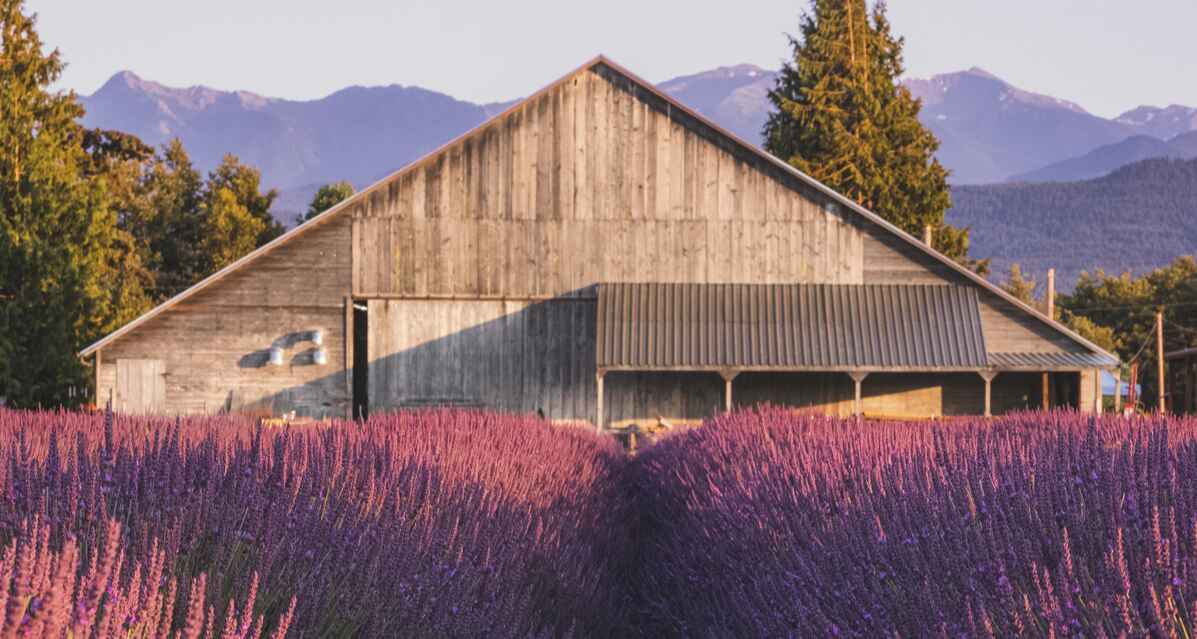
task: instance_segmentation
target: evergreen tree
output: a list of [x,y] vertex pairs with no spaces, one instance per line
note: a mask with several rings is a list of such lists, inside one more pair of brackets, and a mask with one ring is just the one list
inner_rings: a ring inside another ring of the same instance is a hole
[[339,181],[320,187],[316,192],[306,212],[296,218],[296,223],[300,225],[352,196],[355,192],[354,186],[346,181]]
[[1009,274],[1005,283],[1001,284],[1003,289],[1014,297],[1027,304],[1033,306],[1038,306],[1040,303],[1035,297],[1034,293],[1038,283],[1033,279],[1026,277],[1023,273],[1021,267],[1017,262],[1011,265]]
[[217,186],[209,191],[205,204],[205,230],[202,244],[207,258],[210,262],[209,272],[215,272],[255,249],[257,245],[257,238],[263,234],[265,226],[236,195],[230,188]]
[[921,104],[897,80],[903,72],[902,55],[903,40],[892,33],[884,2],[877,2],[871,14],[864,0],[813,0],[811,11],[801,17],[799,38],[791,38],[792,60],[786,63],[770,98],[776,108],[764,127],[765,149],[917,237],[927,225],[934,228],[936,249],[984,274],[989,262],[969,260],[967,230],[956,229],[944,223],[944,214],[951,204],[946,170],[933,156],[939,141],[917,120]]
[[204,179],[194,167],[181,142],[175,139],[163,146],[158,156],[142,176],[141,189],[144,195],[144,203],[133,216],[141,229],[136,233],[144,242],[150,256],[148,261],[156,276],[156,296],[159,301],[170,297],[194,284],[210,272],[211,261],[204,250],[205,217],[202,205],[204,200]]
[[144,293],[135,254],[124,253],[132,239],[119,228],[113,206],[117,196],[111,183],[102,179],[88,179],[87,172],[96,166],[85,150],[86,134],[75,122],[84,112],[73,94],[48,90],[61,74],[64,65],[57,50],[46,54],[35,28],[35,17],[24,14],[23,0],[0,0],[0,394],[16,405],[57,405],[71,402],[70,387],[84,391],[91,376],[74,354],[83,345],[115,327],[125,315],[123,305],[138,304]]
[[259,170],[241,163],[237,157],[226,153],[220,165],[209,174],[207,190],[211,199],[210,203],[221,199],[220,191],[224,190],[229,192],[244,211],[258,223],[252,226],[259,231],[253,246],[260,246],[282,235],[285,229],[270,213],[270,209],[278,194],[277,189],[271,189],[265,193],[260,192],[261,175]]

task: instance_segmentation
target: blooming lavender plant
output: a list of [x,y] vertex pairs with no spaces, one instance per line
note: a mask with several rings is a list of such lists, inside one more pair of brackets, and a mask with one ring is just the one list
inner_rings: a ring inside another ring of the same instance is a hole
[[[341,422],[268,429],[248,419],[225,416],[176,420],[52,412],[0,412],[0,520],[0,545],[23,537],[23,522],[37,518],[49,532],[49,547],[64,548],[64,539],[105,539],[117,521],[124,562],[146,571],[161,556],[161,575],[194,585],[178,594],[188,602],[161,627],[184,635],[286,631],[297,637],[491,636],[496,637],[601,637],[627,634],[627,607],[620,577],[630,544],[627,538],[630,500],[623,498],[626,459],[615,443],[578,430],[558,428],[532,418],[459,411],[436,411],[375,417],[365,423]],[[96,553],[80,544],[81,570],[91,571]]]
[[930,423],[872,423],[793,414],[773,407],[718,417],[703,427],[664,439],[637,459],[646,539],[639,576],[641,631],[645,636],[726,637],[822,637],[1193,636],[1197,613],[1197,421],[1191,418],[1099,419],[1071,412],[1027,413],[992,420],[974,419]]
[[[121,574],[127,563],[120,542],[120,524],[109,521],[103,539],[82,543],[73,535],[67,535],[59,552],[51,549],[51,527],[37,517],[24,523],[13,544],[0,551],[0,636],[36,639],[59,639],[67,637],[88,637],[99,639],[254,639],[264,636],[264,618],[252,616],[255,592],[251,589],[243,615],[237,617],[235,604],[230,601],[223,631],[214,633],[215,612],[205,604],[205,575],[186,587],[190,592],[186,600],[178,599],[178,582],[164,573],[165,553],[156,549],[150,553],[147,564],[133,561],[131,574]],[[286,636],[295,600],[291,609],[280,618],[269,639],[282,639]],[[173,619],[180,610],[187,612],[184,626],[173,632]],[[85,565],[80,560],[84,554],[92,555]]]

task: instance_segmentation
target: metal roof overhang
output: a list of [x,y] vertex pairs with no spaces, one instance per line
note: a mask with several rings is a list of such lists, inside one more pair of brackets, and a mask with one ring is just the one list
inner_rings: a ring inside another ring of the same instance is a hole
[[597,367],[601,370],[643,370],[896,371],[976,371],[990,368],[982,332],[977,290],[973,287],[900,285],[608,283],[598,286]]
[[1072,371],[1096,368],[1108,369],[1117,366],[1117,360],[1111,357],[1093,353],[1044,352],[997,353],[992,352],[987,355],[992,368],[1007,371],[1026,371],[1030,372],[1051,371]]

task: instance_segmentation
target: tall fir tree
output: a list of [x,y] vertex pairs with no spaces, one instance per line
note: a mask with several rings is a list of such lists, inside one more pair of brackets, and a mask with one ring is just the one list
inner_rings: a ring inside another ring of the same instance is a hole
[[988,271],[988,261],[969,260],[967,229],[956,229],[943,221],[951,202],[946,169],[933,157],[939,142],[917,119],[921,104],[897,81],[904,71],[902,57],[903,39],[892,34],[884,2],[878,1],[870,13],[865,0],[813,0],[811,10],[801,16],[799,37],[791,37],[792,59],[785,64],[770,98],[776,109],[764,126],[765,149],[917,237],[927,225],[935,230],[935,248],[983,274]]
[[150,255],[149,262],[156,275],[156,297],[160,300],[173,296],[201,279],[210,272],[210,261],[203,246],[205,227],[203,204],[204,180],[202,174],[196,169],[180,141],[176,138],[163,146],[154,162],[144,173],[141,186],[146,202],[136,218],[142,227],[139,234],[144,240]]
[[86,134],[75,122],[84,112],[73,94],[49,90],[65,66],[57,50],[46,54],[35,27],[35,17],[24,13],[23,0],[0,0],[0,395],[15,405],[59,405],[79,399],[87,384],[90,376],[75,354],[80,345],[114,328],[124,316],[124,305],[139,304],[144,297],[136,254],[125,253],[132,239],[119,228],[113,206],[117,196],[109,180],[89,179],[87,172],[95,166],[85,150]]
[[257,234],[253,239],[251,249],[260,246],[282,235],[285,230],[282,224],[275,220],[269,210],[278,195],[277,189],[271,189],[264,193],[261,192],[261,174],[259,170],[251,166],[241,163],[237,157],[230,153],[225,155],[220,165],[209,173],[207,190],[212,202],[217,202],[221,197],[219,191],[226,190],[255,222],[247,227],[255,229]]

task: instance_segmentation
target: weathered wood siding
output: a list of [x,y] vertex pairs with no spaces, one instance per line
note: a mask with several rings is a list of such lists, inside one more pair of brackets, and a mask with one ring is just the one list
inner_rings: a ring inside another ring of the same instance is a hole
[[[937,284],[972,285],[965,277],[898,238],[879,229],[866,229],[862,240],[864,267],[863,282],[867,284]],[[988,352],[1002,353],[1021,352],[1087,352],[1084,347],[1056,331],[992,292],[979,289],[981,319]]]
[[[211,413],[224,410],[280,414],[294,410],[300,415],[346,415],[349,398],[345,375],[344,299],[350,287],[349,220],[342,218],[329,221],[232,274],[101,350],[97,398],[103,404],[111,396],[117,400],[118,369],[122,360],[153,359],[162,361],[165,384],[162,413],[171,414]],[[321,329],[328,363],[319,366],[311,360],[316,346],[306,338],[309,331]],[[268,349],[275,344],[284,347],[284,366],[267,365]]]
[[601,281],[770,282],[817,282],[858,283],[862,282],[861,232],[830,205],[824,206],[779,183],[759,158],[721,146],[645,99],[638,86],[586,72],[542,95],[371,194],[352,210],[355,253],[354,294],[361,297],[487,296],[514,299],[568,295]]
[[595,301],[584,298],[538,302],[487,300],[371,300],[368,304],[369,402],[372,411],[435,404],[461,405],[515,412],[541,412],[556,419],[587,419],[593,415],[595,403],[594,378]]
[[154,414],[163,410],[165,403],[164,365],[162,359],[134,359],[126,358],[117,360],[115,380],[116,384],[113,399],[114,405],[124,412],[134,414]]
[[[595,369],[596,302],[589,298],[565,298],[543,301],[461,300],[370,300],[369,305],[369,401],[372,412],[401,408],[445,404],[524,413],[541,413],[550,420],[593,421],[596,398]],[[661,416],[678,421],[705,418],[722,406],[722,379],[711,373],[609,373],[605,385],[605,414],[612,424]]]

